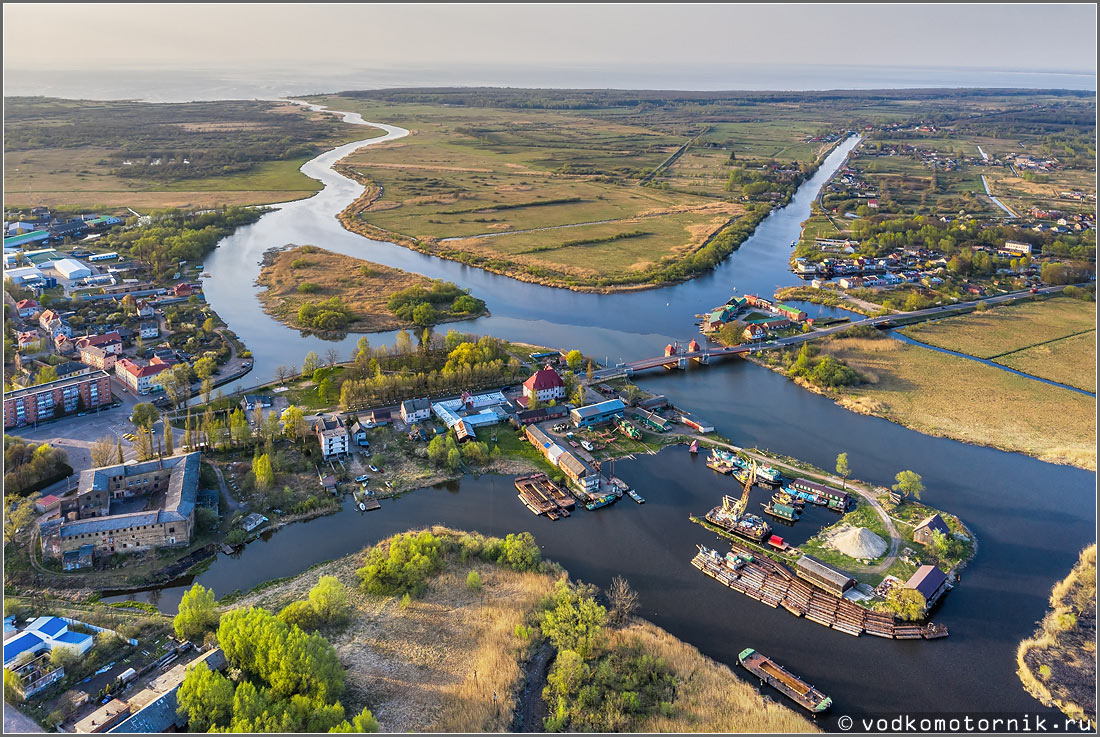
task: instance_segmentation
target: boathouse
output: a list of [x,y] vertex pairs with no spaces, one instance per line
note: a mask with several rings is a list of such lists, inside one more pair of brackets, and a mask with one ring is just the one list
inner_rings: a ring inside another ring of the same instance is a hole
[[922,565],[905,584],[904,588],[917,590],[924,597],[926,604],[926,609],[931,607],[950,587],[945,573],[933,565]]
[[595,471],[567,450],[563,450],[557,461],[558,466],[570,482],[580,489],[590,494],[599,493],[599,476]]
[[848,575],[808,555],[804,555],[796,562],[795,567],[798,577],[834,595],[841,596],[857,583]]

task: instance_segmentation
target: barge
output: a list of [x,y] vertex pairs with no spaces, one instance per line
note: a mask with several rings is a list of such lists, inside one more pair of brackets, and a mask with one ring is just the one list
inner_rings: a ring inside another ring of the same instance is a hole
[[628,489],[627,493],[633,500],[639,504],[645,504],[645,499],[633,489]]
[[738,657],[740,664],[756,676],[815,715],[825,713],[831,708],[832,700],[817,689],[787,671],[769,658],[751,648],[742,651]]
[[526,507],[535,515],[544,515],[553,520],[570,516],[570,510],[574,508],[575,502],[570,494],[552,481],[546,474],[540,473],[516,478],[514,483],[517,490],[517,496]]
[[795,522],[799,520],[800,516],[798,510],[791,506],[770,502],[771,503],[761,505],[767,514],[778,519],[788,522]]
[[729,532],[745,538],[757,543],[764,541],[772,532],[768,523],[758,516],[751,514],[736,515],[732,513],[731,508],[737,501],[728,496],[723,499],[723,504],[712,509],[704,516],[707,521]]

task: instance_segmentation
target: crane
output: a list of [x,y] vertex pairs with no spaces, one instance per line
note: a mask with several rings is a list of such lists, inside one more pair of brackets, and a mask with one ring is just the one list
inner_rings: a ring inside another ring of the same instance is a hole
[[739,518],[744,514],[747,507],[750,491],[756,481],[756,474],[757,468],[756,461],[753,460],[742,481],[743,485],[743,489],[741,497],[738,500],[728,495],[723,497],[723,514],[735,519]]

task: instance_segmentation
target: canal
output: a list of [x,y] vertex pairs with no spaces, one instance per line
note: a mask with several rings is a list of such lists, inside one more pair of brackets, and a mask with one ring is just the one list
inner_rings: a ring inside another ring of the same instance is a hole
[[[221,556],[196,580],[222,596],[357,550],[397,531],[435,523],[492,534],[533,531],[547,557],[560,561],[574,576],[605,587],[616,574],[627,577],[640,594],[642,615],[718,660],[734,666],[738,651],[750,646],[772,656],[832,696],[836,707],[827,727],[841,715],[1009,712],[1042,708],[1022,688],[1015,674],[1015,648],[1043,615],[1050,586],[1070,570],[1080,549],[1095,539],[1095,473],[1043,463],[1024,456],[923,435],[880,419],[853,414],[767,370],[741,360],[642,378],[638,384],[705,418],[734,443],[774,450],[832,469],[837,452],[847,451],[854,477],[888,486],[899,469],[920,472],[928,488],[923,501],[958,514],[977,536],[981,548],[959,585],[938,607],[933,618],[949,627],[952,636],[938,641],[894,641],[846,635],[767,607],[718,584],[689,566],[697,543],[715,546],[716,536],[687,521],[690,514],[703,514],[737,483],[713,473],[681,446],[616,464],[616,471],[646,497],[647,504],[621,503],[556,522],[533,517],[516,498],[510,477],[484,476],[410,493],[365,516],[347,504],[342,512],[278,530],[231,557]],[[523,283],[346,233],[333,217],[360,189],[326,168],[358,144],[351,144],[308,163],[303,170],[327,183],[325,190],[311,199],[289,204],[225,239],[205,264],[213,276],[204,283],[208,301],[255,353],[257,381],[271,377],[275,365],[300,362],[305,352],[332,346],[279,325],[260,310],[251,286],[263,251],[272,246],[307,243],[455,282],[487,300],[493,316],[458,325],[460,329],[581,351],[612,360],[656,355],[668,340],[692,338],[694,315],[738,293],[766,293],[796,280],[787,269],[789,250],[816,194],[856,142],[853,137],[837,148],[785,208],[775,211],[737,251],[709,275],[671,288],[612,295],[581,294]],[[173,612],[190,580],[138,596]],[[373,345],[393,339],[383,334],[370,336]],[[341,342],[346,356],[356,336]]]

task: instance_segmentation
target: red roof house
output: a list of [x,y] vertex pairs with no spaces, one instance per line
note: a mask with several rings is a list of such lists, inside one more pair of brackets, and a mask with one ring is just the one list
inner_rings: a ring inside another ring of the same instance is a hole
[[535,396],[541,401],[547,401],[565,396],[564,382],[558,373],[547,365],[546,367],[537,371],[523,383],[523,396],[527,398]]
[[173,288],[173,295],[177,297],[186,296],[191,296],[193,292],[192,287],[189,283],[178,283]]

